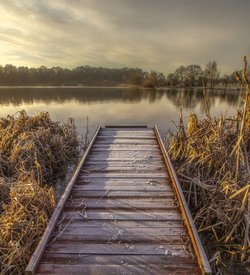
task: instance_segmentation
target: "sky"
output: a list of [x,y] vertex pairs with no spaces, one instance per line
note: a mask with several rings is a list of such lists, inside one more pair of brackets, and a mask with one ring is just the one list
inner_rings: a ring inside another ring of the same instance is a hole
[[57,66],[71,68],[82,65],[98,66],[115,68],[128,67],[137,67],[147,70],[156,70],[166,74],[173,71],[180,65],[198,64],[204,67],[209,60],[216,60],[221,71],[225,73],[229,73],[242,67],[242,56],[250,54],[250,37],[249,33],[250,19],[250,0],[122,0],[0,0],[0,16],[1,20],[0,29],[0,65],[11,64],[18,66],[29,66],[37,67],[44,65],[48,67]]

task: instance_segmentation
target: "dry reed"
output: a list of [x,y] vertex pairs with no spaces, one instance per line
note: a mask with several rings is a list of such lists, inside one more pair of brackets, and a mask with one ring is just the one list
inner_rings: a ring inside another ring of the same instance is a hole
[[77,144],[78,146],[76,131],[73,121],[69,119],[68,123],[62,124],[52,121],[48,113],[43,113],[30,117],[23,110],[15,115],[0,119],[0,201],[1,205],[0,228],[0,266],[1,274],[23,274],[28,261],[41,237],[55,206],[55,192],[52,186],[56,178],[64,173],[67,162],[77,155]]
[[[173,161],[188,203],[191,209],[196,225],[210,257],[213,268],[219,272],[225,267],[225,263],[227,259],[245,262],[250,262],[250,232],[249,228],[250,212],[250,101],[248,81],[246,73],[247,62],[244,57],[244,68],[241,76],[237,72],[237,76],[244,85],[245,91],[245,95],[241,100],[239,108],[235,116],[229,117],[211,118],[210,114],[206,119],[198,119],[197,115],[191,113],[188,122],[187,128],[183,127],[182,119],[177,131],[172,137],[168,147],[168,151]],[[210,99],[206,98],[205,103]]]

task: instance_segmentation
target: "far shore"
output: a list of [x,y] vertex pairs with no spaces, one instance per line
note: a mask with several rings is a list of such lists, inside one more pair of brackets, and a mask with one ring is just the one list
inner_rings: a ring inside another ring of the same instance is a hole
[[[203,87],[183,87],[181,88],[177,86],[172,86],[152,87],[144,87],[141,85],[126,85],[108,86],[104,86],[76,85],[72,86],[62,85],[30,85],[26,86],[16,85],[1,86],[0,84],[0,89],[13,89],[11,88],[18,89],[45,89],[43,88],[50,89],[69,89],[67,88],[74,89],[80,89],[87,88],[92,89],[96,88],[107,89],[132,89],[153,90],[171,90],[175,89],[188,90],[192,90],[203,89]],[[231,90],[240,90],[240,86],[226,87],[222,87],[218,86],[220,87],[215,87],[211,90],[222,90],[226,91]],[[210,90],[210,87],[206,87],[207,90]]]

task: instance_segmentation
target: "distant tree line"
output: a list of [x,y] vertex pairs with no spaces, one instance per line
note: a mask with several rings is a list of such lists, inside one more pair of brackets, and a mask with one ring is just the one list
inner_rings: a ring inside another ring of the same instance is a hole
[[169,74],[166,77],[163,73],[154,71],[146,72],[139,68],[126,68],[114,69],[98,67],[84,66],[80,66],[72,69],[68,69],[59,67],[54,67],[48,68],[44,66],[37,68],[31,68],[23,66],[18,67],[8,64],[4,66],[0,66],[0,85],[60,85],[70,86],[73,85],[80,85],[113,86],[125,84],[142,86],[151,88],[168,86],[175,87],[199,87],[204,85],[210,88],[214,88],[217,84],[225,87],[226,89],[229,84],[237,84],[234,74],[221,76],[216,62],[209,61],[203,70],[200,65],[195,64],[191,65],[178,67],[174,72]]
[[198,87],[205,86],[210,88],[214,88],[214,87],[219,85],[226,88],[230,85],[236,85],[237,83],[234,73],[230,74],[225,74],[221,76],[221,74],[218,68],[216,61],[209,61],[203,70],[200,65],[192,64],[194,65],[182,66],[178,67],[175,71],[167,76],[167,86],[190,87]]
[[143,75],[143,71],[140,69],[135,69],[125,68],[119,69],[99,68],[87,66],[80,66],[72,69],[68,69],[59,67],[48,68],[44,66],[37,68],[20,67],[16,67],[10,64],[4,66],[0,66],[0,85],[82,85],[115,85],[128,82],[130,76],[134,74]]

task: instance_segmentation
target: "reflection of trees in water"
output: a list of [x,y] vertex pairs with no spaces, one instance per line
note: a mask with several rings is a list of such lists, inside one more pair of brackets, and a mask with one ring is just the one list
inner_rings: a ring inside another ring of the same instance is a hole
[[202,93],[198,93],[197,91],[193,90],[183,90],[177,89],[175,90],[171,90],[167,91],[166,95],[169,100],[177,106],[183,106],[183,107],[188,109],[196,107],[203,99],[203,97]]
[[[97,88],[25,88],[11,88],[7,89],[0,89],[0,105],[8,105],[12,104],[16,106],[23,104],[33,104],[37,102],[43,102],[46,104],[55,103],[63,103],[72,100],[82,103],[103,102],[121,101],[124,102],[137,103],[143,100],[147,100],[151,103],[159,101],[165,96],[169,100],[176,106],[182,106],[187,109],[194,108],[200,104],[203,104],[203,95],[202,90],[177,90],[175,89],[171,90],[137,89]],[[209,108],[214,105],[216,100],[232,105],[236,105],[239,95],[238,91],[220,91],[216,90],[208,92],[210,96],[209,103]]]
[[[201,89],[196,89],[184,90],[177,89],[179,90],[170,90],[166,92],[166,95],[169,100],[177,106],[182,106],[187,109],[192,109],[200,105],[201,107],[201,111],[203,112],[205,111],[204,102],[204,98],[203,93]],[[209,104],[209,109],[215,104],[218,99],[220,103],[225,102],[230,105],[234,106],[237,104],[239,96],[239,92],[237,91],[230,90],[226,91],[216,90],[212,90],[214,91],[208,91],[209,99],[208,106]]]
[[240,93],[239,91],[231,90],[222,90],[220,91],[216,90],[212,90],[214,91],[210,91],[209,94],[211,98],[217,98],[222,102],[226,101],[229,104],[233,106],[236,104],[237,104],[239,97]]
[[37,88],[14,88],[9,89],[0,89],[0,104],[9,105],[7,104],[19,105],[23,103],[28,104],[32,104],[36,102],[43,102],[47,104],[56,102],[58,103],[62,103],[73,100],[80,102],[86,103],[97,102],[120,101],[139,102],[144,97],[142,94],[143,90],[127,89],[119,89],[97,88]]
[[[211,109],[211,107],[215,105],[216,101],[220,101],[218,102],[221,103],[225,102],[232,107],[237,105],[239,98],[239,92],[237,91],[230,90],[226,91],[222,90],[218,91],[219,90],[210,90],[212,91],[208,91],[208,107],[210,111]],[[202,113],[205,113],[206,111],[204,100],[203,100],[201,105],[200,108]],[[222,109],[221,111],[223,111]]]
[[160,91],[153,89],[132,89],[98,88],[50,88],[30,88],[26,89],[22,88],[12,88],[10,89],[0,89],[0,104],[5,105],[13,104],[17,106],[24,103],[27,104],[32,104],[36,102],[43,102],[49,104],[55,102],[59,103],[63,103],[67,101],[73,100],[84,103],[99,102],[119,101],[135,103],[139,102],[142,100],[147,100],[150,102],[154,102],[160,100],[164,94],[164,91]]

